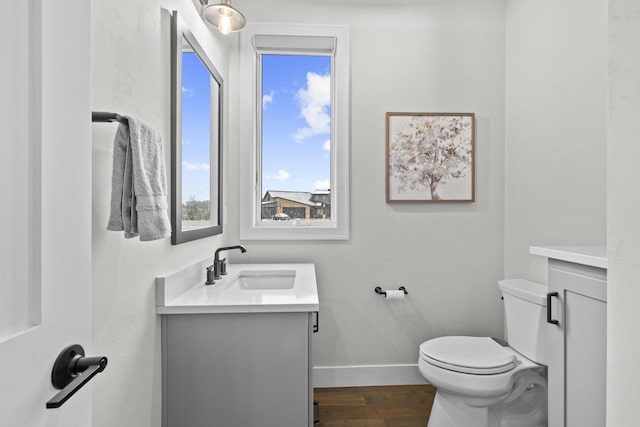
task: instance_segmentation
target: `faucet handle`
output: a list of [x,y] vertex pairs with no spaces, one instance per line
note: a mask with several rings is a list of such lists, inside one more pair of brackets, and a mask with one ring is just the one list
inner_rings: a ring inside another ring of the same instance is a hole
[[206,268],[206,280],[205,285],[210,285],[215,284],[214,275],[214,270],[213,272],[214,265],[211,265]]

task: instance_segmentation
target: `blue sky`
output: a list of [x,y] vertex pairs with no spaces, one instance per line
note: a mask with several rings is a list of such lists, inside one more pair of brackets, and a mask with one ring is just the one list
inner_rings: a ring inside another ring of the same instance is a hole
[[329,142],[330,136],[330,82],[331,58],[327,56],[275,55],[263,55],[263,127],[262,131],[263,149],[262,167],[263,175],[263,194],[268,190],[297,191],[311,191],[322,188],[327,189],[330,176]]
[[[327,56],[287,55],[263,55],[263,135],[263,156],[262,160],[263,180],[263,195],[266,190],[287,191],[312,191],[316,189],[327,189],[330,176],[329,142],[330,138],[330,80],[331,58]],[[210,74],[193,52],[183,52],[182,63],[183,82],[182,87],[182,156],[183,202],[194,196],[196,200],[209,200],[209,173],[215,173],[211,170],[209,137],[210,125],[211,79]]]
[[211,75],[194,52],[183,52],[182,59],[182,71],[183,75],[182,92],[182,174],[183,202],[194,196],[196,200],[210,200],[210,183],[209,176],[211,170],[210,159],[210,132],[211,120],[210,116],[211,94]]

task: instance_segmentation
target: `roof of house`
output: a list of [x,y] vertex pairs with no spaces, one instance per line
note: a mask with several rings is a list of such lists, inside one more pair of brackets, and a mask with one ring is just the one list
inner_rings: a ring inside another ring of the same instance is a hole
[[268,195],[273,199],[278,198],[289,200],[298,203],[314,207],[321,206],[321,203],[311,201],[311,197],[313,193],[309,192],[282,191],[274,191],[268,190],[262,200],[264,202]]

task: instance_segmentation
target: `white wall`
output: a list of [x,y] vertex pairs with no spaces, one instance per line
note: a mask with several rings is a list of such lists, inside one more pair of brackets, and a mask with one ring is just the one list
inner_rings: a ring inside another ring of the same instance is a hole
[[[314,366],[416,363],[418,343],[429,338],[445,334],[501,335],[503,311],[495,281],[506,275],[546,281],[544,263],[527,254],[529,244],[605,243],[607,15],[605,0],[569,1],[500,0],[416,1],[386,6],[387,2],[302,2],[291,0],[237,0],[233,3],[254,21],[345,23],[351,25],[352,53],[351,241],[345,242],[243,242],[249,250],[243,261],[305,261],[316,262],[321,303],[321,328],[314,340]],[[109,373],[94,384],[94,426],[158,426],[160,414],[159,322],[155,316],[153,278],[212,252],[218,245],[238,242],[239,133],[245,122],[239,114],[237,67],[237,35],[225,40],[204,28],[189,0],[124,1],[94,0],[92,25],[93,75],[93,108],[135,115],[161,130],[169,142],[169,72],[168,17],[161,15],[161,7],[177,8],[214,58],[229,87],[225,180],[229,222],[224,235],[174,247],[167,241],[142,243],[105,230],[110,187],[111,143],[116,125],[94,125],[93,176],[93,252],[94,350],[110,357]],[[475,112],[477,119],[477,203],[428,205],[386,204],[384,200],[384,113],[388,111]],[[618,316],[610,319],[611,348],[638,349],[617,324],[635,320],[633,308],[622,300],[631,293],[635,254],[623,234],[637,231],[630,213],[637,211],[630,184],[638,181],[631,167],[610,172],[609,203],[612,291],[610,303],[621,308]],[[635,155],[619,123],[634,106],[629,105],[612,115],[613,142],[608,154],[610,171]],[[411,292],[405,301],[388,303],[373,293],[374,286],[395,287],[403,284]],[[618,411],[634,411],[621,395],[631,396],[632,381],[622,386],[624,371],[610,371],[610,383],[620,390]],[[613,16],[611,36],[615,46],[617,32],[628,22]],[[638,87],[624,75],[617,77],[621,92]],[[620,7],[632,7],[633,0],[611,0]]]
[[[151,242],[141,242],[137,239],[125,240],[121,232],[106,231],[110,190],[112,143],[117,124],[93,124],[93,212],[92,216],[93,268],[94,352],[109,357],[109,366],[93,387],[93,427],[156,427],[160,425],[160,322],[155,313],[155,298],[154,279],[158,274],[174,270],[210,254],[224,243],[224,237],[219,236],[171,247],[169,239]],[[199,17],[191,0],[93,0],[92,25],[92,106],[94,110],[111,111],[135,116],[155,127],[163,134],[166,150],[167,171],[170,158],[170,72],[169,15],[162,12],[162,8],[178,10],[224,77],[228,79],[227,48],[222,37],[207,30]]]
[[[440,1],[410,8],[363,7],[353,8],[334,5],[344,13],[338,21],[352,26],[352,196],[352,238],[350,242],[280,243],[248,243],[247,261],[311,261],[317,263],[322,307],[322,328],[315,341],[315,365],[388,364],[416,363],[418,343],[433,336],[458,333],[498,336],[502,330],[501,305],[495,283],[502,275],[504,108],[504,21],[502,1],[464,1],[453,5]],[[238,136],[241,123],[237,100],[229,96],[225,189],[230,223],[223,236],[171,247],[168,240],[142,243],[105,230],[110,188],[111,146],[116,124],[93,124],[93,234],[94,352],[110,357],[109,372],[94,387],[94,426],[158,426],[160,421],[160,334],[154,304],[154,277],[211,253],[216,247],[237,241]],[[189,0],[115,1],[98,0],[93,2],[92,23],[93,109],[135,115],[161,131],[169,145],[169,65],[168,18],[160,8],[177,8],[208,50],[229,85],[227,94],[240,93],[225,58],[238,40],[233,34],[226,41],[205,29]],[[388,205],[384,203],[384,112],[403,111],[475,111],[478,122],[477,149],[477,200],[476,204]],[[271,4],[240,2],[236,5],[254,19],[299,22],[337,22],[333,9],[288,1]],[[373,293],[373,286],[394,287],[406,285],[410,293],[408,300],[392,306]],[[285,5],[293,7],[289,15],[274,14]],[[379,24],[385,24],[394,35],[391,39]],[[381,19],[382,14],[392,13],[391,19]]]
[[606,0],[570,0],[559,2],[548,0],[518,0],[506,2],[506,153],[505,228],[505,277],[524,277],[546,283],[546,259],[527,254],[530,245],[559,245],[604,244],[606,229],[606,101],[607,78]]
[[640,182],[640,170],[637,165],[640,154],[639,136],[640,132],[640,60],[637,43],[640,38],[640,4],[635,0],[609,0],[609,131],[607,156],[608,166],[608,227],[607,231],[609,264],[608,275],[608,322],[607,425],[618,427],[636,426],[640,417],[640,409],[637,403],[640,397],[637,385],[640,381],[640,372],[636,369],[640,348],[640,338],[638,334],[640,294],[639,278],[640,273],[640,223],[638,216],[640,201],[638,186]]
[[[351,104],[352,126],[351,151],[351,240],[343,242],[243,242],[248,250],[242,260],[312,262],[316,264],[321,310],[320,332],[314,336],[314,366],[386,364],[416,364],[418,344],[432,337],[449,334],[502,335],[502,306],[496,282],[503,275],[504,101],[504,3],[499,0],[476,0],[416,2],[410,7],[387,3],[381,7],[360,1],[356,7],[339,1],[330,5],[320,2],[238,0],[233,3],[253,21],[349,24],[351,33]],[[442,112],[475,112],[477,119],[477,202],[472,204],[385,204],[385,113],[389,111]],[[241,126],[246,124],[239,115],[239,103],[234,99],[231,105],[230,160],[232,165],[239,164],[238,140]],[[386,302],[372,291],[378,285],[388,289],[405,285],[409,293],[407,300]],[[229,192],[229,218],[238,218],[238,198]],[[237,188],[240,170],[229,176],[229,188]],[[231,240],[238,240],[238,228],[236,222],[228,228]],[[239,93],[236,79],[232,84],[230,93]]]

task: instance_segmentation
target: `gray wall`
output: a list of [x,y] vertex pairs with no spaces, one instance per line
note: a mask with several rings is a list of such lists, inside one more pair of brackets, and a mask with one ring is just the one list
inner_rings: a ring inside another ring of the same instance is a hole
[[524,277],[546,283],[546,259],[528,254],[529,245],[559,245],[604,244],[606,229],[606,107],[607,83],[607,0],[569,0],[558,2],[547,0],[520,0],[506,2],[506,143],[505,206],[505,277]]
[[[430,338],[446,334],[502,335],[502,307],[496,283],[503,273],[504,103],[504,3],[496,0],[477,0],[421,2],[407,8],[397,4],[380,6],[359,2],[359,6],[278,0],[268,2],[240,0],[233,3],[254,21],[328,23],[349,24],[351,40],[351,239],[346,242],[244,242],[248,250],[242,260],[275,262],[286,261],[314,262],[316,266],[321,308],[321,329],[314,339],[314,366],[325,366],[416,363],[418,344]],[[385,113],[389,111],[440,112],[475,112],[477,119],[477,202],[472,204],[385,204]],[[238,118],[239,104],[234,98],[231,105],[230,147],[229,151],[231,166],[239,164],[239,128],[246,123]],[[378,285],[388,289],[406,285],[410,295],[404,302],[386,302],[372,291]],[[238,200],[231,189],[228,204],[230,218],[238,218]],[[229,176],[229,189],[237,188],[240,170]],[[231,241],[239,237],[236,221],[228,228]],[[237,55],[233,55],[231,75],[238,75]],[[236,79],[229,93],[239,93]]]

